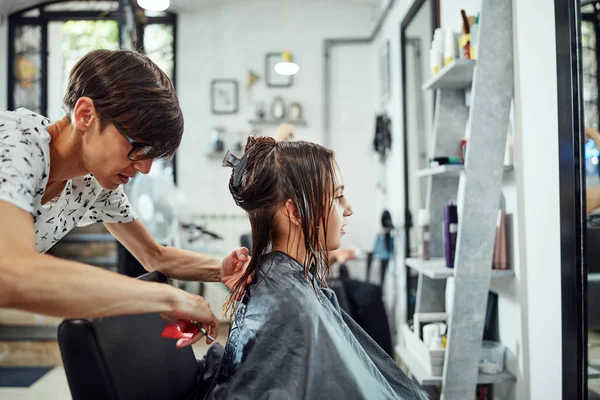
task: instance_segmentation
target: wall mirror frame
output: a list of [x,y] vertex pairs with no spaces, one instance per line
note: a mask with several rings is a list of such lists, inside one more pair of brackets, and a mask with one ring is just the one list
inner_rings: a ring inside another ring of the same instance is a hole
[[[401,113],[403,120],[403,142],[405,220],[404,233],[405,256],[409,257],[415,241],[410,238],[415,235],[413,228],[413,222],[417,211],[410,205],[425,202],[425,181],[419,182],[415,175],[416,169],[423,168],[423,162],[427,162],[428,146],[427,136],[431,133],[435,97],[435,93],[426,93],[421,90],[421,86],[429,76],[429,50],[435,29],[440,26],[440,0],[415,0],[400,25],[400,48],[401,82],[402,96]],[[406,316],[414,314],[414,300],[416,289],[416,279],[412,279],[408,268],[406,274]],[[426,23],[425,29],[415,29],[417,24]],[[415,30],[420,30],[417,35]]]
[[587,321],[588,309],[587,284],[587,267],[585,262],[586,222],[585,176],[583,150],[584,137],[581,28],[581,0],[554,0],[556,39],[559,166],[561,263],[562,351],[562,399],[588,399],[588,342]]

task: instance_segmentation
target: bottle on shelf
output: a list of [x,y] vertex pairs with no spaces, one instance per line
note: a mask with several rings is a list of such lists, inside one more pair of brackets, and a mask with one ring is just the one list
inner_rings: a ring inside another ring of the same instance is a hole
[[418,215],[418,224],[420,228],[421,239],[420,248],[420,254],[422,260],[426,261],[430,259],[429,244],[431,235],[430,230],[430,220],[429,211],[425,209],[420,209]]
[[444,244],[446,264],[447,268],[454,268],[454,264],[458,227],[458,215],[456,203],[452,202],[444,207]]

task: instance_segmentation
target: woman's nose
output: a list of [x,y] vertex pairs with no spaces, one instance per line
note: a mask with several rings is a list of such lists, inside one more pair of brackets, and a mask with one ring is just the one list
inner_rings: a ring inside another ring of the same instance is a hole
[[347,217],[351,216],[353,213],[352,207],[349,205],[345,208],[344,212],[344,216]]
[[151,159],[147,159],[145,160],[141,160],[135,161],[133,162],[134,168],[143,174],[148,174],[150,171],[152,166],[153,160]]

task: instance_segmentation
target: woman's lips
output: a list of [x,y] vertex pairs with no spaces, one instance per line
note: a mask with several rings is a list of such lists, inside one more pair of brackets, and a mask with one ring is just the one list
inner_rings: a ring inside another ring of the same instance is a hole
[[123,184],[127,184],[129,180],[129,177],[121,174],[118,175],[120,180]]

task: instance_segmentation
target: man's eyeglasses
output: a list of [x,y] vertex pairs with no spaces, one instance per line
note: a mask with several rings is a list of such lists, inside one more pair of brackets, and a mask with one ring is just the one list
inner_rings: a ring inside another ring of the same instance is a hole
[[130,161],[139,161],[141,160],[155,158],[153,154],[154,149],[151,145],[141,142],[135,140],[130,138],[122,132],[122,130],[117,127],[117,129],[122,136],[129,142],[132,147],[127,156]]

